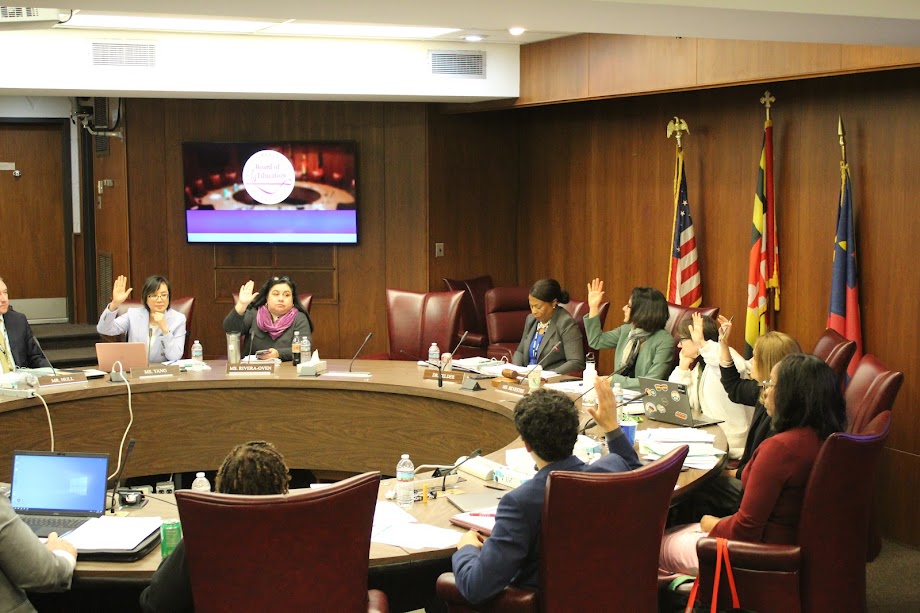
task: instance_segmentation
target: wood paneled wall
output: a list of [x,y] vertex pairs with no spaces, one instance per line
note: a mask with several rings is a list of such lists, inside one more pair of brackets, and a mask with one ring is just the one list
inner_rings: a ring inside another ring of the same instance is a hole
[[[251,277],[259,284],[273,274],[291,274],[301,292],[316,293],[311,313],[316,329],[313,343],[325,357],[350,357],[370,330],[376,334],[365,351],[369,353],[386,350],[385,287],[396,287],[417,291],[428,290],[428,218],[426,161],[427,107],[422,104],[401,104],[328,102],[161,100],[126,100],[126,130],[132,282],[136,289],[148,274],[163,274],[171,280],[174,297],[193,295],[196,299],[192,335],[202,341],[207,356],[226,355],[222,320],[232,306],[231,293]],[[185,233],[181,143],[187,141],[248,141],[269,140],[353,140],[357,142],[358,176],[359,245],[351,246],[280,246],[188,244]]]
[[[912,519],[920,513],[920,501],[914,493],[920,482],[920,358],[916,300],[920,293],[920,277],[912,274],[920,228],[917,201],[920,190],[920,147],[912,127],[920,101],[920,69],[894,71],[619,99],[459,116],[448,124],[452,135],[476,134],[486,126],[513,125],[518,131],[518,150],[507,146],[507,155],[519,158],[516,249],[517,283],[525,286],[544,276],[556,276],[575,298],[584,299],[586,282],[597,275],[605,280],[611,307],[607,328],[613,327],[633,285],[666,286],[672,226],[675,143],[665,137],[667,121],[676,114],[688,121],[691,132],[684,142],[689,195],[701,260],[704,304],[721,306],[723,312],[744,321],[753,195],[762,140],[764,112],[758,101],[766,87],[778,98],[773,109],[777,214],[780,238],[782,286],[778,328],[791,334],[809,351],[825,326],[829,299],[832,253],[840,178],[837,116],[844,118],[855,200],[865,350],[907,376],[894,410],[893,431],[885,450],[881,500],[886,532],[898,540],[920,545],[920,526]],[[468,174],[432,174],[432,193],[451,190],[486,191],[484,179]],[[516,204],[492,200],[490,216],[503,218]],[[431,144],[444,142],[443,120],[432,121]],[[482,142],[480,156],[495,156],[494,143]],[[464,155],[475,157],[473,141],[461,140]],[[610,371],[611,358],[602,356],[600,369]],[[432,218],[442,214],[432,200]],[[492,248],[499,248],[512,238],[503,237]],[[492,274],[502,267],[496,260]],[[459,237],[468,229],[456,228]]]

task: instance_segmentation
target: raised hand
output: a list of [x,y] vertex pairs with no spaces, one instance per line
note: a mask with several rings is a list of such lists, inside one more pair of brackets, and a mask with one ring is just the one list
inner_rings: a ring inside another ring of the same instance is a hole
[[238,300],[237,304],[238,310],[244,310],[255,300],[258,295],[258,292],[253,293],[254,283],[252,280],[250,280],[240,287]]
[[130,295],[133,288],[126,288],[127,284],[127,277],[121,274],[114,283],[112,293],[112,299],[110,305],[110,310],[115,311]]
[[588,296],[587,300],[589,305],[589,317],[596,317],[599,313],[599,309],[604,297],[604,282],[598,278],[594,278],[587,286]]
[[698,313],[692,313],[691,317],[692,323],[690,329],[691,339],[698,352],[702,348],[705,343],[702,315]]
[[588,412],[598,425],[602,427],[606,433],[615,430],[619,427],[619,418],[618,411],[612,389],[607,377],[595,376],[594,387],[598,401],[597,407],[587,408]]
[[718,317],[719,329],[720,333],[719,342],[728,347],[728,338],[730,334],[732,326],[732,320],[721,315]]

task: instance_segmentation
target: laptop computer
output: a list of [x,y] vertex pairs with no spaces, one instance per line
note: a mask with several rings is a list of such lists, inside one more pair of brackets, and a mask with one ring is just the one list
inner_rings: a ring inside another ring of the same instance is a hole
[[642,401],[646,417],[651,420],[693,428],[714,425],[722,422],[724,420],[706,419],[695,419],[686,390],[686,386],[679,383],[643,377],[639,377],[640,389],[645,394]]
[[146,343],[140,342],[115,342],[111,343],[96,343],[97,360],[99,369],[106,372],[110,372],[115,362],[119,360],[126,374],[131,368],[148,366],[148,353]]
[[92,517],[101,517],[104,513],[105,507],[108,461],[108,454],[24,451],[14,451],[10,501],[13,508],[38,536],[45,537],[54,531],[61,535],[74,529]]

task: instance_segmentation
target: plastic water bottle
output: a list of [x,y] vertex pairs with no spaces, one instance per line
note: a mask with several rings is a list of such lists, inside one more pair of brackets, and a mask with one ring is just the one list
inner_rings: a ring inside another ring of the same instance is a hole
[[625,417],[623,406],[623,402],[624,396],[622,388],[618,382],[615,382],[612,389],[614,397],[616,407],[617,407],[619,421],[624,421]]
[[414,466],[408,454],[402,454],[401,459],[397,465],[396,469],[397,475],[397,495],[396,497],[397,505],[403,508],[411,508],[414,503]]
[[593,388],[597,371],[593,352],[586,355],[586,366],[583,372],[583,378],[582,385],[584,389],[582,400],[582,407],[593,407],[597,405],[597,400],[596,393]]
[[433,342],[429,348],[428,353],[428,361],[434,368],[438,368],[440,365],[440,357],[441,353],[439,348],[436,342]]
[[205,472],[197,472],[196,477],[193,481],[191,487],[192,491],[203,492],[211,492],[211,484],[205,476]]
[[203,348],[199,340],[195,340],[192,346],[191,351],[192,362],[194,367],[199,367],[204,364],[203,355]]
[[300,335],[300,331],[295,331],[294,334],[292,344],[292,361],[295,366],[301,363],[301,352],[302,348]]
[[301,340],[300,359],[300,363],[309,363],[311,358],[312,348],[310,336],[304,335]]

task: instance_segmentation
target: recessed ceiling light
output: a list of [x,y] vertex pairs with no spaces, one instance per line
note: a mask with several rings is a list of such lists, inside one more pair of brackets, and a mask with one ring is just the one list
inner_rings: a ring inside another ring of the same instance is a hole
[[478,42],[483,40],[483,36],[476,34],[470,34],[464,36],[464,40],[468,42]]
[[522,27],[512,27],[508,29],[509,34],[513,36],[519,36],[526,32],[526,29]]
[[141,30],[187,32],[230,33],[252,33],[274,24],[276,22],[190,18],[181,18],[95,14],[80,13],[76,13],[67,21],[55,27],[102,29]]
[[272,26],[259,33],[266,34],[362,38],[384,38],[425,39],[432,38],[457,31],[457,29],[447,28],[379,25],[345,24],[289,22]]

